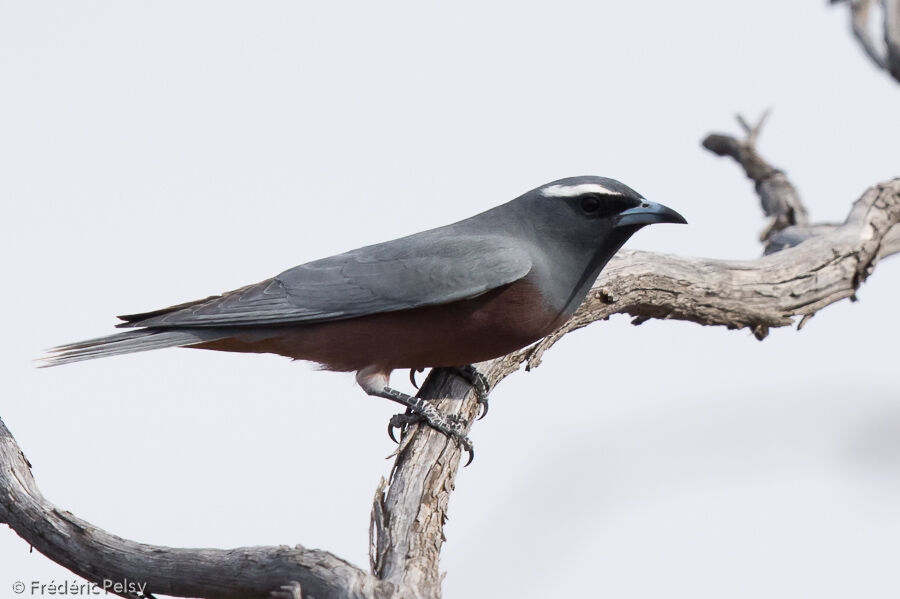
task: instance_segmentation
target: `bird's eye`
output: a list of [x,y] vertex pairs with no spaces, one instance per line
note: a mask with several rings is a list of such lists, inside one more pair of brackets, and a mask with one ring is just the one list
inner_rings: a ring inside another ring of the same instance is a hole
[[587,195],[581,199],[581,209],[587,214],[592,214],[597,212],[601,206],[601,200],[597,196],[593,195]]

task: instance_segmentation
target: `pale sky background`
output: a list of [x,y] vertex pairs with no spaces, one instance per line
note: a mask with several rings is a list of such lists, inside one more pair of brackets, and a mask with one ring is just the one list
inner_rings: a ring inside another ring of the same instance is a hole
[[[0,17],[0,264],[5,282],[0,413],[34,466],[35,479],[50,501],[115,534],[153,544],[220,547],[302,543],[365,565],[370,501],[394,447],[384,431],[395,406],[363,395],[349,375],[324,373],[279,357],[168,350],[38,371],[31,361],[49,346],[112,332],[113,315],[162,307],[257,282],[295,264],[468,217],[558,177],[587,174],[612,176],[687,216],[690,227],[657,226],[638,233],[628,247],[722,258],[756,258],[763,221],[752,187],[735,164],[707,154],[698,143],[709,131],[737,132],[733,114],[775,108],[759,149],[797,183],[814,220],[841,220],[865,187],[900,174],[900,86],[873,68],[848,33],[846,9],[829,9],[824,1],[684,2],[450,2],[1,2]],[[446,597],[896,598],[900,593],[900,412],[896,352],[900,262],[888,260],[860,290],[858,302],[827,307],[802,330],[779,329],[761,344],[751,334],[655,320],[634,328],[621,316],[569,336],[549,353],[542,368],[510,377],[492,395],[491,414],[472,430],[478,458],[457,477],[442,563]],[[14,581],[75,579],[5,528],[0,529],[0,597],[10,596]]]

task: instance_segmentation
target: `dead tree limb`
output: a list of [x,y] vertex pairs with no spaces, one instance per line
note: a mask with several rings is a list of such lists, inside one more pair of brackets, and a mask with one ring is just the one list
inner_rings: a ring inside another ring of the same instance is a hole
[[870,12],[874,2],[873,0],[831,0],[832,4],[843,2],[847,2],[850,12],[851,30],[863,50],[866,54],[880,69],[887,69],[887,62],[882,52],[877,46],[870,29]]
[[884,21],[883,26],[884,32],[883,36],[885,48],[881,48],[872,32],[871,19],[871,11],[877,0],[830,0],[831,4],[845,3],[849,5],[851,28],[854,36],[865,53],[878,68],[888,71],[893,78],[900,83],[900,0],[880,0]]
[[765,215],[771,218],[770,225],[760,234],[760,240],[766,242],[774,234],[790,226],[807,224],[807,213],[794,186],[783,171],[772,166],[759,155],[756,145],[760,132],[770,112],[766,111],[755,126],[750,126],[742,116],[738,115],[737,120],[745,132],[745,139],[739,139],[729,135],[719,134],[708,135],[703,142],[703,147],[720,156],[729,156],[740,164],[749,178],[753,180]]
[[[309,595],[323,599],[328,597],[354,599],[391,596],[385,585],[364,571],[327,552],[296,547],[247,547],[228,550],[212,549],[179,549],[141,544],[112,535],[54,506],[42,496],[32,476],[29,463],[4,424],[0,421],[0,520],[7,524],[26,541],[45,556],[101,587],[127,580],[146,586],[146,593],[225,599],[263,598],[296,580]],[[120,595],[132,598],[141,596],[133,592]]]
[[[363,599],[440,598],[439,562],[448,503],[459,466],[460,451],[449,439],[426,427],[412,426],[403,436],[389,480],[380,484],[372,507],[370,574],[327,552],[296,547],[254,547],[234,549],[177,549],[140,544],[114,536],[50,504],[40,493],[31,474],[30,466],[6,427],[0,421],[0,520],[49,558],[93,582],[132,580],[146,585],[143,597],[151,593],[221,599],[282,597],[316,599],[358,598]],[[762,340],[771,328],[791,325],[798,316],[801,324],[823,307],[853,295],[881,258],[899,251],[900,178],[872,186],[855,202],[844,224],[810,226],[799,223],[806,213],[785,174],[769,166],[755,151],[759,126],[746,128],[746,141],[720,135],[711,142],[711,151],[737,159],[756,183],[766,213],[787,226],[769,232],[769,243],[796,228],[803,240],[756,260],[726,261],[631,251],[621,252],[609,264],[574,317],[560,329],[531,347],[478,366],[493,386],[525,365],[527,370],[538,365],[544,352],[569,332],[619,313],[632,315],[635,325],[652,318],[675,319],[736,329],[747,328]],[[457,415],[469,429],[479,409],[467,383],[441,370],[429,376],[420,394],[436,401],[440,410]],[[127,597],[142,596],[133,592],[120,594]]]
[[[745,132],[745,138],[741,139],[725,134],[710,134],[701,142],[705,148],[718,155],[731,157],[742,167],[749,178],[754,181],[764,214],[771,218],[770,224],[759,237],[765,244],[765,255],[798,245],[805,240],[833,232],[839,225],[831,223],[808,223],[808,214],[793,183],[789,180],[785,172],[770,165],[757,151],[756,142],[770,111],[766,111],[755,126],[749,126],[744,118],[738,114],[737,120]],[[879,252],[880,258],[900,251],[900,227],[887,232]]]
[[888,69],[894,79],[900,82],[900,0],[884,0],[885,39],[887,50],[887,57]]

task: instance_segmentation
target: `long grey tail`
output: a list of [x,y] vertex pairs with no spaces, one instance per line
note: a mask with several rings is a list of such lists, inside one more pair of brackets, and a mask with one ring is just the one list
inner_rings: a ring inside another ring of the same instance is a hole
[[52,348],[41,358],[39,367],[48,367],[111,356],[179,346],[188,346],[225,337],[220,331],[210,330],[163,330],[150,328],[131,331],[60,346]]

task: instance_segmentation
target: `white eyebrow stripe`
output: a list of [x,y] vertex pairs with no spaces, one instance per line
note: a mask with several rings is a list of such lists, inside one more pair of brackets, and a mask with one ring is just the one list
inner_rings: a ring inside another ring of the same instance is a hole
[[620,192],[605,187],[597,183],[584,183],[573,185],[552,185],[545,188],[541,192],[544,197],[575,197],[583,194],[592,192],[604,194],[619,195],[625,195]]

